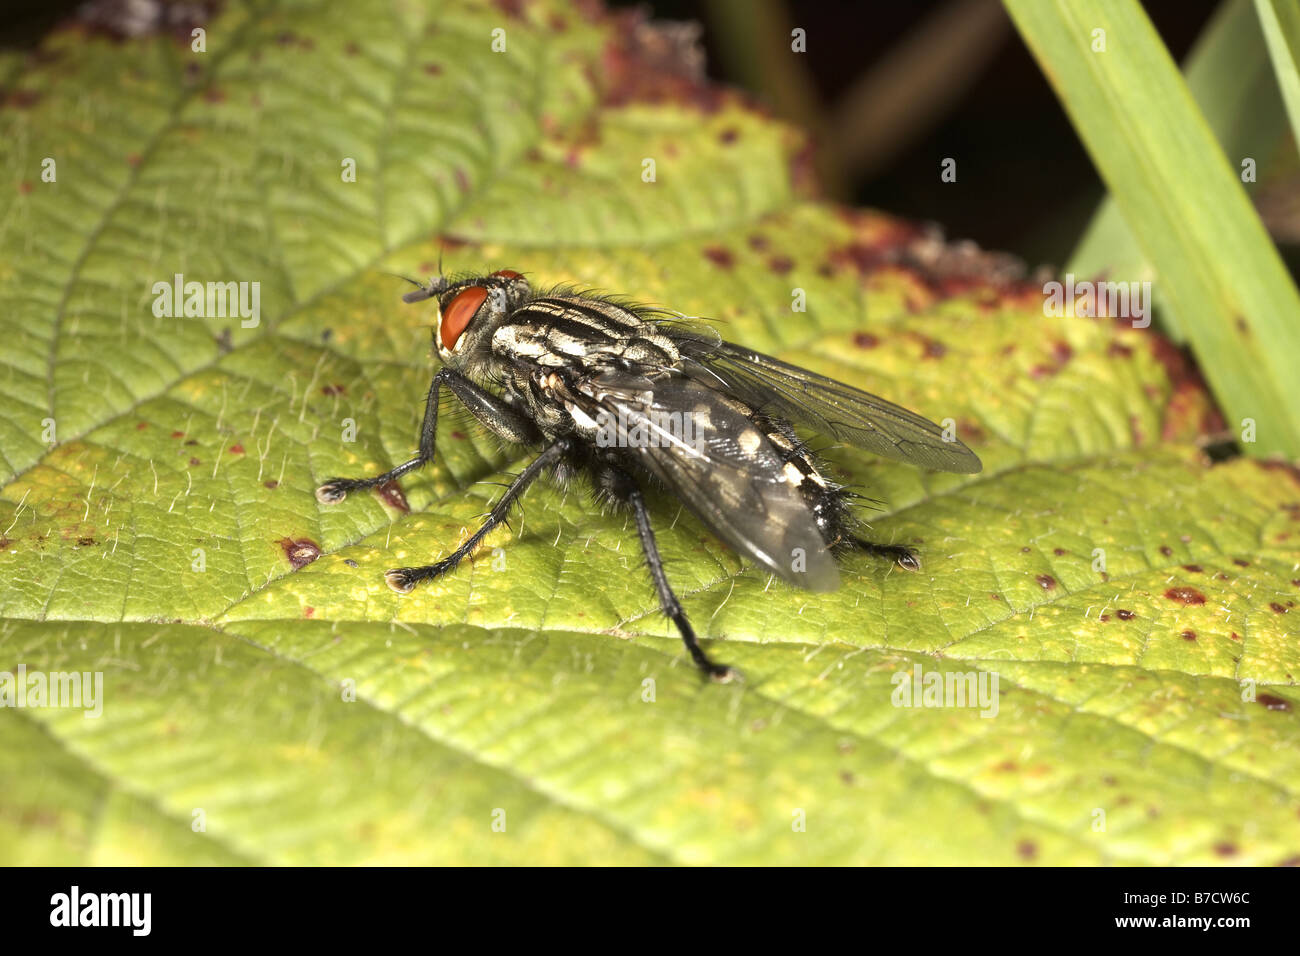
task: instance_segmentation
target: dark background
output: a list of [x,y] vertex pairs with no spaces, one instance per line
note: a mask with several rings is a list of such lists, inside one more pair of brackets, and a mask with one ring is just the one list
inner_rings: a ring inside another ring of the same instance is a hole
[[[1004,12],[996,2],[1005,28],[984,53],[985,62],[967,75],[952,77],[951,98],[901,141],[882,165],[848,175],[837,198],[911,218],[938,222],[952,239],[971,238],[986,248],[1014,252],[1033,266],[1064,263],[1104,195],[1104,187],[1050,86]],[[960,0],[818,0],[812,2],[782,2],[790,24],[806,29],[809,51],[803,58],[819,100],[831,105],[875,65],[942,12],[960,6]],[[654,0],[650,4],[612,0],[610,7],[648,6],[657,17],[702,21],[709,74],[721,81],[753,88],[753,84],[726,67],[727,26],[719,11],[735,4],[705,0]],[[1144,7],[1176,61],[1181,62],[1218,4],[1217,0],[1144,0]],[[958,159],[958,182],[946,184],[939,181],[939,162],[944,156]],[[944,61],[931,61],[920,67],[944,75],[950,68]]]
[[[778,114],[806,128],[833,117],[842,97],[912,40],[919,53],[912,65],[874,90],[871,101],[908,101],[908,91],[928,84],[936,93],[910,117],[908,129],[881,123],[872,155],[864,161],[827,164],[823,140],[820,169],[827,196],[942,225],[949,237],[1017,254],[1031,266],[1064,264],[1105,190],[1048,84],[996,0],[649,0],[606,0],[607,6],[620,9],[640,7],[654,18],[700,22],[708,75],[720,82],[744,87]],[[0,47],[32,48],[47,31],[85,6],[75,0],[0,0]],[[1181,61],[1217,5],[1217,0],[1145,0],[1144,6],[1176,60]],[[805,75],[806,97],[800,106],[781,102],[785,90],[798,85],[767,66],[791,58],[756,55],[752,37],[737,39],[751,27],[788,51],[790,25],[807,30],[808,53],[797,60]],[[974,53],[965,67],[955,66],[934,34],[916,43],[928,25]],[[940,183],[938,165],[944,156],[958,159],[957,183]],[[974,13],[983,26],[973,29],[962,15]],[[97,0],[96,6],[109,7],[127,0]],[[199,8],[219,5],[211,1],[189,4]]]

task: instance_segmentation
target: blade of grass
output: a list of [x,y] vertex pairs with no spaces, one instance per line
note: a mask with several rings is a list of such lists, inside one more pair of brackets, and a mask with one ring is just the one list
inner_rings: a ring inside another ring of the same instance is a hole
[[[1211,18],[1184,63],[1184,76],[1188,87],[1226,154],[1237,161],[1249,156],[1261,163],[1285,143],[1289,128],[1285,109],[1265,53],[1264,37],[1251,0],[1226,0]],[[1114,199],[1108,196],[1099,207],[1067,264],[1067,271],[1082,277],[1104,276],[1118,280],[1148,281],[1154,279],[1154,270],[1122,216]],[[1179,343],[1185,342],[1177,317],[1156,285],[1155,302],[1163,329]]]
[[1255,0],[1255,7],[1290,120],[1292,130],[1300,137],[1300,74],[1297,70],[1297,59],[1300,55],[1300,5],[1294,0]]
[[[1147,16],[1135,0],[1004,0],[1015,24],[1053,86],[1128,224],[1156,271],[1162,292],[1178,316],[1205,374],[1234,427],[1248,418],[1255,423],[1254,441],[1243,445],[1249,454],[1300,457],[1300,391],[1288,387],[1300,346],[1300,296],[1244,191]],[[1093,52],[1098,38],[1105,40],[1102,49]]]

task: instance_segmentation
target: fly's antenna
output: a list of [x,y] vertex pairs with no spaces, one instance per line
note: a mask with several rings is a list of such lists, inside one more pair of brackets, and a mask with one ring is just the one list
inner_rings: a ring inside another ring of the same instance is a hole
[[415,279],[405,275],[388,272],[383,273],[406,281],[417,287],[416,291],[406,293],[402,296],[402,300],[407,303],[412,303],[426,300],[436,295],[445,288],[446,283],[441,274],[441,263],[440,267],[440,274],[437,279],[431,279],[427,286]]
[[401,274],[386,272],[382,273],[391,277],[402,279],[420,288],[424,288],[424,284],[411,277]]

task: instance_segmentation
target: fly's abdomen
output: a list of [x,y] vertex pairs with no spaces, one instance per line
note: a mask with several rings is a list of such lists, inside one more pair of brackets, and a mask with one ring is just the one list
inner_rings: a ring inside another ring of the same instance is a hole
[[795,434],[788,422],[755,416],[755,420],[763,429],[769,441],[778,449],[785,461],[783,478],[797,490],[813,514],[823,538],[829,547],[837,546],[848,537],[849,511],[847,501],[849,496],[839,484],[826,477],[820,461]]

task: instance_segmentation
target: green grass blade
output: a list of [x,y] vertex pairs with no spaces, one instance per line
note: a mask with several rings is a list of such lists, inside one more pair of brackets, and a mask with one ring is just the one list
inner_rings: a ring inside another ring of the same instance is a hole
[[[1249,156],[1262,164],[1285,140],[1290,129],[1285,109],[1267,57],[1264,38],[1252,0],[1226,0],[1208,23],[1184,63],[1184,76],[1188,87],[1225,153],[1236,161]],[[1104,276],[1119,280],[1153,281],[1154,271],[1112,197],[1105,197],[1066,266],[1068,271],[1080,276]],[[1163,329],[1179,342],[1186,341],[1177,317],[1155,285],[1155,303]]]
[[1255,7],[1290,120],[1292,130],[1300,134],[1300,73],[1297,68],[1297,61],[1300,56],[1300,4],[1293,0],[1255,0]]
[[[1300,391],[1288,388],[1294,357],[1300,353],[1300,296],[1243,189],[1236,170],[1228,163],[1170,56],[1141,7],[1131,0],[1004,0],[1013,20],[1052,84],[1121,211],[1156,270],[1162,293],[1176,312],[1207,377],[1234,428],[1248,418],[1256,424],[1255,441],[1243,446],[1251,454],[1281,453],[1300,458]],[[1092,50],[1099,31],[1104,31],[1105,50]]]

